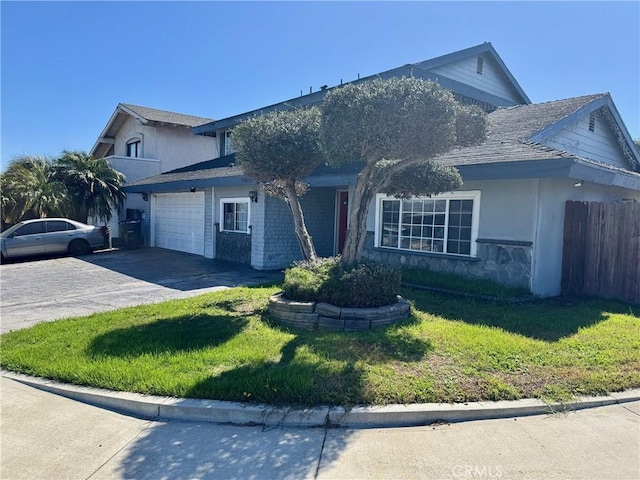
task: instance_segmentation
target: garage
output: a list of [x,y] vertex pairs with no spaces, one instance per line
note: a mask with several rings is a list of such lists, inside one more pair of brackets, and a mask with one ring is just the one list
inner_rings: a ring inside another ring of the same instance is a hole
[[200,255],[204,255],[204,237],[205,229],[204,225],[205,199],[204,192],[159,194],[153,196],[152,212],[152,246]]

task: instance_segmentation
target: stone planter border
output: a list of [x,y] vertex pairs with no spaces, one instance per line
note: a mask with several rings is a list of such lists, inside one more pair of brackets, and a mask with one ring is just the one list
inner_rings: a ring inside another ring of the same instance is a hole
[[283,298],[280,293],[270,296],[268,310],[271,315],[279,324],[307,330],[354,331],[361,331],[393,324],[409,318],[411,307],[409,301],[399,296],[396,304],[375,308],[341,308],[325,303],[291,301]]

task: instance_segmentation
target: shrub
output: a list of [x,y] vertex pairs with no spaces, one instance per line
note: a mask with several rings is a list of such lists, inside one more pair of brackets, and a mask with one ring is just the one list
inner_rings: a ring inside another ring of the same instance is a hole
[[289,300],[326,302],[339,307],[377,307],[395,303],[401,280],[400,270],[394,266],[366,261],[351,267],[343,267],[339,257],[333,257],[319,260],[314,262],[308,261],[295,263],[292,267],[286,270],[283,286],[283,296]]

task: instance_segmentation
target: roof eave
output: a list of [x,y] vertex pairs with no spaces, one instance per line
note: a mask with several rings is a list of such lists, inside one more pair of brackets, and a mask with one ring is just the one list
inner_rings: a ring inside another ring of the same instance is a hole
[[105,145],[101,140],[102,139],[110,136],[109,131],[112,126],[115,122],[117,116],[121,114],[121,110],[119,109],[120,105],[118,105],[112,114],[106,125],[99,136],[94,145],[90,151],[90,154],[95,157],[97,156],[96,154],[100,145]]
[[459,171],[464,181],[495,180],[509,180],[533,178],[567,178],[578,181],[608,186],[615,186],[640,191],[640,175],[634,172],[611,168],[583,159],[570,157],[568,158],[553,158],[537,160],[487,163],[480,164],[462,165],[456,167]]
[[193,188],[199,189],[211,187],[227,186],[256,185],[256,183],[249,180],[244,175],[234,175],[234,176],[210,178],[177,180],[151,184],[141,184],[123,187],[124,193],[162,193],[180,191],[184,190],[188,191]]

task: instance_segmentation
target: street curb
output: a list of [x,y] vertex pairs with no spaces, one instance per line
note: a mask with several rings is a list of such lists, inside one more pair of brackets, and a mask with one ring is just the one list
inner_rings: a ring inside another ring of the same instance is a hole
[[619,392],[597,397],[582,397],[570,402],[549,404],[537,399],[526,399],[513,401],[479,402],[460,404],[419,404],[355,407],[348,409],[341,407],[322,407],[299,409],[247,404],[236,402],[151,396],[125,392],[121,392],[64,384],[45,379],[2,371],[0,374],[4,377],[32,387],[85,403],[143,419],[192,421],[241,425],[286,426],[299,427],[328,427],[369,428],[429,425],[438,422],[449,423],[476,420],[508,418],[560,413],[636,401],[640,401],[640,389]]

